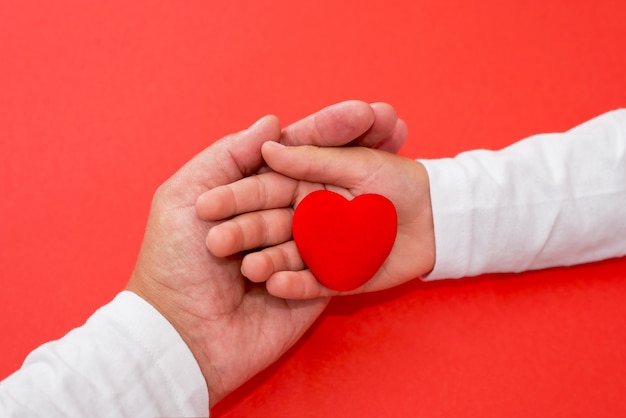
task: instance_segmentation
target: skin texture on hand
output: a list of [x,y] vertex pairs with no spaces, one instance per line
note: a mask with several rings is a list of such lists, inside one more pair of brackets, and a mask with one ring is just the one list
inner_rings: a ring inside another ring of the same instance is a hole
[[[428,176],[423,164],[385,152],[360,147],[322,148],[313,146],[286,147],[268,142],[262,149],[266,163],[273,171],[206,192],[197,202],[198,211],[204,219],[218,220],[238,216],[211,229],[207,237],[207,247],[216,255],[225,256],[245,250],[264,248],[259,251],[250,253],[244,258],[242,270],[249,279],[256,282],[266,281],[266,289],[275,296],[294,299],[307,299],[340,294],[357,293],[380,290],[395,286],[427,273],[434,267],[435,245]],[[349,292],[338,292],[326,288],[318,282],[304,264],[291,237],[291,224],[294,208],[307,194],[320,189],[332,190],[349,199],[365,193],[375,193],[387,197],[395,205],[398,216],[398,232],[391,254],[374,277],[360,288]],[[221,201],[220,207],[208,205],[209,201]]]
[[[154,195],[144,238],[135,268],[127,287],[153,305],[175,327],[194,355],[207,382],[211,407],[229,393],[272,363],[294,344],[329,303],[327,298],[304,301],[287,300],[271,296],[264,287],[246,280],[241,273],[243,254],[233,254],[225,258],[213,256],[205,246],[206,234],[215,223],[200,219],[196,212],[196,201],[200,194],[268,169],[263,166],[261,147],[267,141],[279,141],[289,145],[312,144],[327,146],[340,146],[352,142],[393,150],[399,149],[406,136],[406,128],[389,105],[350,101],[328,107],[282,130],[277,117],[267,116],[248,129],[223,138],[196,156],[160,187]],[[221,201],[206,202],[220,207]]]

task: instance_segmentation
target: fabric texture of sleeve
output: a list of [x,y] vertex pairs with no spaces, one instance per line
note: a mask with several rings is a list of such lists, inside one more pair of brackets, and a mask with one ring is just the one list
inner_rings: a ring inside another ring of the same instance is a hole
[[90,417],[111,416],[119,417],[166,416],[208,416],[208,394],[205,380],[193,355],[172,325],[151,305],[132,292],[123,291],[115,299],[94,313],[83,326],[72,331],[59,340],[42,345],[29,355],[20,369],[0,383],[0,416]]
[[626,249],[626,133],[626,110],[616,110],[597,117],[565,133],[536,135],[498,151],[477,150],[463,153],[452,159],[421,160],[429,173],[436,243],[436,261],[434,269],[424,280],[465,277],[488,273],[513,272],[585,263],[626,255]]

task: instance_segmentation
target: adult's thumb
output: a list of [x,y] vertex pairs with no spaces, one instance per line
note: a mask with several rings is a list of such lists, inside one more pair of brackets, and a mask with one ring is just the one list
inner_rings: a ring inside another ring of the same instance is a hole
[[185,164],[176,175],[179,182],[187,184],[202,184],[208,189],[221,185],[227,184],[240,179],[257,171],[261,166],[263,162],[260,150],[263,143],[269,140],[277,141],[280,135],[280,122],[275,116],[269,115],[262,118],[249,128],[245,130],[228,135],[216,141]]

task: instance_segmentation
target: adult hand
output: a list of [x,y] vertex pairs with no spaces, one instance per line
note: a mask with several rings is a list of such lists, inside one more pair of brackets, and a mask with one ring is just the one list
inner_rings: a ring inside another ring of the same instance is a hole
[[[428,174],[424,167],[418,162],[380,151],[359,147],[337,148],[321,148],[313,146],[287,147],[269,143],[263,146],[263,155],[269,167],[274,171],[211,190],[197,200],[198,211],[204,219],[218,220],[238,216],[212,229],[207,236],[207,246],[216,255],[227,256],[235,252],[264,248],[248,254],[244,260],[242,270],[249,279],[256,282],[266,281],[266,288],[272,295],[293,299],[306,299],[380,290],[401,284],[431,271],[435,260],[435,246]],[[389,256],[375,276],[361,287],[349,292],[340,292],[329,289],[320,284],[304,264],[291,237],[292,210],[307,194],[320,189],[332,190],[349,199],[365,193],[374,193],[386,196],[395,206],[398,217],[398,229],[395,243]],[[221,201],[221,206],[206,205],[207,201]]]
[[[329,303],[327,298],[305,301],[284,300],[270,295],[265,288],[245,280],[240,271],[243,255],[239,253],[226,258],[216,257],[209,253],[204,243],[206,235],[214,223],[201,220],[197,215],[195,204],[198,196],[218,186],[228,184],[258,172],[264,166],[260,148],[265,141],[279,141],[288,145],[311,144],[326,146],[340,146],[352,141],[393,151],[399,149],[406,136],[406,128],[389,105],[350,101],[331,106],[292,125],[281,131],[278,119],[268,115],[248,129],[223,138],[196,156],[160,187],[154,195],[145,235],[134,271],[127,287],[153,305],[172,323],[193,353],[207,382],[211,407],[222,398],[280,357],[304,332]],[[220,206],[222,202],[206,202]]]

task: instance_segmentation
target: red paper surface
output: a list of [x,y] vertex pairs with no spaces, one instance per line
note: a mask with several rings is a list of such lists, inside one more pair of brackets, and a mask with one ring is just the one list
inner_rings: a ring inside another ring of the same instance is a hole
[[[626,3],[615,0],[574,1],[401,1],[377,2],[322,0],[313,2],[275,1],[56,1],[0,2],[0,369],[0,379],[16,369],[30,350],[78,325],[125,286],[134,263],[154,189],[186,160],[224,134],[244,128],[266,113],[275,113],[288,123],[328,104],[349,98],[391,102],[407,122],[411,135],[401,154],[415,158],[447,157],[471,148],[499,148],[534,133],[565,130],[598,114],[625,105],[626,77]],[[564,269],[427,284],[418,281],[381,293],[338,298],[305,337],[288,355],[220,403],[213,412],[216,417],[369,417],[392,416],[449,417],[614,417],[626,414],[626,325],[626,261],[622,259]]]

